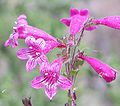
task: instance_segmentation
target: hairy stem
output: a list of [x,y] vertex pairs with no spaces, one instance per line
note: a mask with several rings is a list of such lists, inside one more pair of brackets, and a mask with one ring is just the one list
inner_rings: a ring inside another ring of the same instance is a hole
[[73,50],[73,52],[71,62],[71,70],[73,67],[75,56],[75,52],[76,54],[77,45],[78,47],[83,36],[84,28],[83,28],[77,42]]
[[[84,28],[83,28],[81,32],[77,42],[73,49],[72,58],[70,61],[71,62],[69,62],[65,65],[67,70],[66,69],[67,73],[67,74],[70,80],[71,79],[73,81],[73,85],[71,89],[69,90],[68,91],[68,103],[65,104],[65,106],[76,106],[76,97],[75,88],[75,84],[76,74],[75,76],[71,75],[70,76],[70,72],[73,70],[73,66],[75,61],[75,56],[76,50],[80,43],[83,36]],[[69,53],[68,51],[68,56],[69,54],[70,56],[71,48]]]

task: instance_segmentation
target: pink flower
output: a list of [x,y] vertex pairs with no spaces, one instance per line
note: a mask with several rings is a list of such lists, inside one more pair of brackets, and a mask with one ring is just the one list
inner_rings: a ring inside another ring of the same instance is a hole
[[13,32],[14,33],[10,35],[9,39],[5,42],[4,46],[11,46],[12,48],[16,48],[14,47],[18,46],[18,37],[19,35],[17,33]]
[[67,90],[71,88],[72,84],[72,82],[67,78],[61,75],[60,76],[60,71],[62,66],[63,60],[62,58],[59,58],[55,60],[50,64],[47,62],[43,62],[40,68],[40,72],[41,76],[36,77],[31,83],[32,87],[36,89],[44,88],[45,89],[45,93],[50,100],[52,100],[55,95],[57,91],[57,87],[63,89],[63,90]]
[[23,26],[27,25],[28,24],[26,20],[27,17],[25,15],[21,15],[17,18],[17,22],[15,22],[16,26],[17,27],[13,27],[13,32],[10,36],[8,40],[5,42],[5,46],[10,46],[14,48],[15,47],[18,45],[18,39],[21,38],[21,39],[24,38],[25,34],[23,32]]
[[115,80],[116,76],[116,70],[106,64],[99,60],[95,58],[89,57],[82,54],[84,53],[79,53],[79,56],[78,57],[84,60],[89,64],[90,64],[95,71],[107,82],[111,82],[111,81]]
[[51,50],[57,46],[56,42],[52,41],[46,41],[41,38],[38,38],[37,40],[33,37],[32,36],[28,36],[25,40],[25,42],[27,46],[27,48],[21,48],[17,53],[17,57],[22,60],[24,60],[28,59],[27,63],[26,64],[26,69],[27,71],[31,71],[37,64],[41,64],[41,62],[46,61],[46,57],[45,54],[49,52]]
[[8,40],[5,42],[5,46],[12,46],[13,48],[17,46],[18,44],[18,39],[24,39],[29,36],[32,36],[37,39],[39,38],[43,38],[45,40],[52,40],[57,42],[56,38],[52,36],[40,29],[33,27],[29,25],[28,24],[27,19],[26,21],[27,17],[24,15],[20,15],[17,19],[16,25],[17,26],[13,27],[13,32],[10,36]]
[[87,9],[84,9],[78,10],[74,8],[71,8],[70,11],[70,18],[64,18],[60,19],[60,22],[64,24],[65,24],[65,25],[70,27],[70,34],[74,36],[79,32],[81,31],[87,21],[89,17],[89,13]]
[[120,16],[110,16],[106,17],[98,19],[93,20],[92,22],[99,25],[103,25],[113,28],[120,30]]

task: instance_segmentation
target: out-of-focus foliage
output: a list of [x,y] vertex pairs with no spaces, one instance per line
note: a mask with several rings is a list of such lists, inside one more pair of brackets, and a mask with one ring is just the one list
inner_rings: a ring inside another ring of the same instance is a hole
[[[44,94],[44,90],[37,90],[33,89],[30,85],[30,81],[37,75],[39,74],[38,69],[39,71],[39,68],[30,73],[27,73],[25,69],[25,63],[27,62],[22,61],[17,58],[15,53],[20,48],[11,49],[13,48],[8,47],[8,48],[3,46],[4,42],[8,39],[9,36],[12,31],[12,27],[14,26],[14,23],[18,15],[22,14],[26,14],[27,15],[29,24],[31,25],[42,29],[48,33],[59,38],[60,38],[67,33],[66,28],[66,27],[59,22],[59,19],[63,17],[68,17],[69,13],[69,8],[72,6],[80,8],[88,8],[92,10],[90,6],[94,0],[93,1],[87,0],[51,0],[0,0],[0,106],[22,106],[22,104],[21,100],[23,97],[27,97],[31,96],[32,100],[33,106],[63,106],[67,100],[67,91],[63,91],[59,90],[56,96],[52,102],[50,102]],[[108,85],[94,73],[92,69],[90,69],[88,65],[84,64],[83,68],[80,71],[77,77],[77,82],[76,80],[77,86],[76,90],[78,99],[77,100],[77,104],[83,106],[87,106],[89,103],[89,106],[119,106],[120,104],[120,93],[119,88],[120,86],[119,81],[120,83],[119,71],[117,80],[110,85]],[[88,45],[85,41],[87,42],[89,38],[91,39],[92,34],[91,36],[89,32],[85,33],[85,38],[84,38],[81,46],[80,46],[82,50],[84,50],[89,54],[97,57],[106,62],[114,67],[119,70],[120,68],[119,66],[120,60],[117,55],[114,54],[116,53],[113,48],[109,46],[107,50],[102,51],[101,45],[106,45],[105,40],[102,42],[100,42],[95,45],[91,43],[92,46]],[[54,55],[58,52],[58,48],[48,54],[50,61],[55,57]],[[99,32],[91,33],[94,35],[101,36],[101,30],[102,32],[101,28]],[[105,51],[109,50],[114,51],[109,53],[111,54],[107,56]],[[98,41],[99,37],[97,37],[97,38],[93,36],[93,41]],[[23,41],[19,41],[24,45],[21,45],[21,48],[25,46]],[[102,52],[96,52],[94,49],[95,49],[97,48],[97,51],[101,51]],[[91,14],[95,14],[95,11],[91,12]],[[116,31],[118,32],[120,36],[120,31]],[[79,7],[81,2],[81,4],[84,4]],[[97,15],[99,12],[96,11]],[[114,36],[116,35],[113,32]],[[110,39],[108,39],[109,43]],[[89,6],[87,5],[90,4]],[[110,31],[105,31],[108,32]],[[105,37],[105,32],[104,35]]]

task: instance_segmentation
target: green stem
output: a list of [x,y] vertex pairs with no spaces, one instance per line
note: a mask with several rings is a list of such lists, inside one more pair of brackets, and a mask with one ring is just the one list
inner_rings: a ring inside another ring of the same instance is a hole
[[74,62],[75,58],[75,55],[77,47],[77,45],[78,47],[83,36],[84,28],[83,28],[79,37],[77,43],[74,48],[73,51],[73,53],[72,58],[70,64],[71,62],[71,70],[73,67]]

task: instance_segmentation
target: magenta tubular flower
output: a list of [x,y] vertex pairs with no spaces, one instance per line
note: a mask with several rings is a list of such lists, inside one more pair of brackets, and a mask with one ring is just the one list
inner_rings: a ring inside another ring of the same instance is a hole
[[5,42],[5,46],[12,46],[13,48],[17,46],[18,44],[18,39],[24,39],[29,36],[32,36],[37,39],[39,38],[43,38],[45,40],[52,40],[56,42],[57,42],[56,38],[50,35],[44,31],[40,29],[33,27],[29,25],[28,24],[26,19],[28,18],[24,15],[20,15],[17,19],[16,25],[17,26],[13,27],[13,32],[10,36],[8,40]]
[[120,30],[120,16],[110,16],[106,17],[98,19],[93,20],[92,22],[99,25],[103,25],[113,28]]
[[87,9],[81,9],[80,11],[74,8],[71,8],[70,11],[70,18],[64,18],[60,19],[60,22],[64,24],[69,27],[70,27],[70,34],[74,36],[80,31],[81,31],[84,26],[84,25],[87,21],[89,17],[89,13]]
[[80,31],[81,31],[84,26],[85,22],[86,24],[87,18],[88,17],[84,16],[76,15],[71,17],[70,30],[70,34],[74,36]]
[[90,64],[95,71],[107,82],[110,82],[116,79],[116,70],[106,64],[99,60],[95,58],[89,57],[82,54],[84,53],[79,53],[79,56],[78,57],[84,60],[89,64]]
[[49,52],[51,50],[57,46],[57,45],[55,42],[51,41],[46,41],[41,38],[38,38],[37,40],[33,37],[32,36],[28,36],[25,40],[25,42],[27,46],[27,48],[21,48],[17,53],[17,57],[22,60],[24,60],[28,59],[27,63],[26,64],[26,69],[27,71],[31,71],[37,64],[40,64],[44,61],[46,61],[46,57],[45,54]]
[[10,46],[14,48],[18,45],[18,39],[20,38],[24,38],[25,35],[24,34],[22,30],[24,29],[22,27],[28,24],[26,20],[27,17],[25,15],[21,15],[17,18],[17,22],[14,23],[16,23],[16,27],[13,27],[13,32],[10,36],[8,40],[6,41],[4,45],[6,46]]
[[45,89],[45,93],[50,100],[52,100],[55,95],[57,91],[57,87],[63,89],[63,90],[67,90],[71,88],[72,86],[72,82],[67,78],[61,75],[60,76],[60,71],[62,67],[63,59],[61,58],[59,58],[55,60],[50,64],[48,62],[44,62],[41,64],[40,71],[41,76],[39,76],[32,80],[31,85],[33,88],[38,89],[44,88]]
[[25,32],[27,35],[28,36],[32,36],[36,38],[36,39],[41,38],[43,38],[45,40],[50,40],[57,41],[56,38],[50,35],[44,31],[40,29],[30,26],[26,26],[25,28]]

